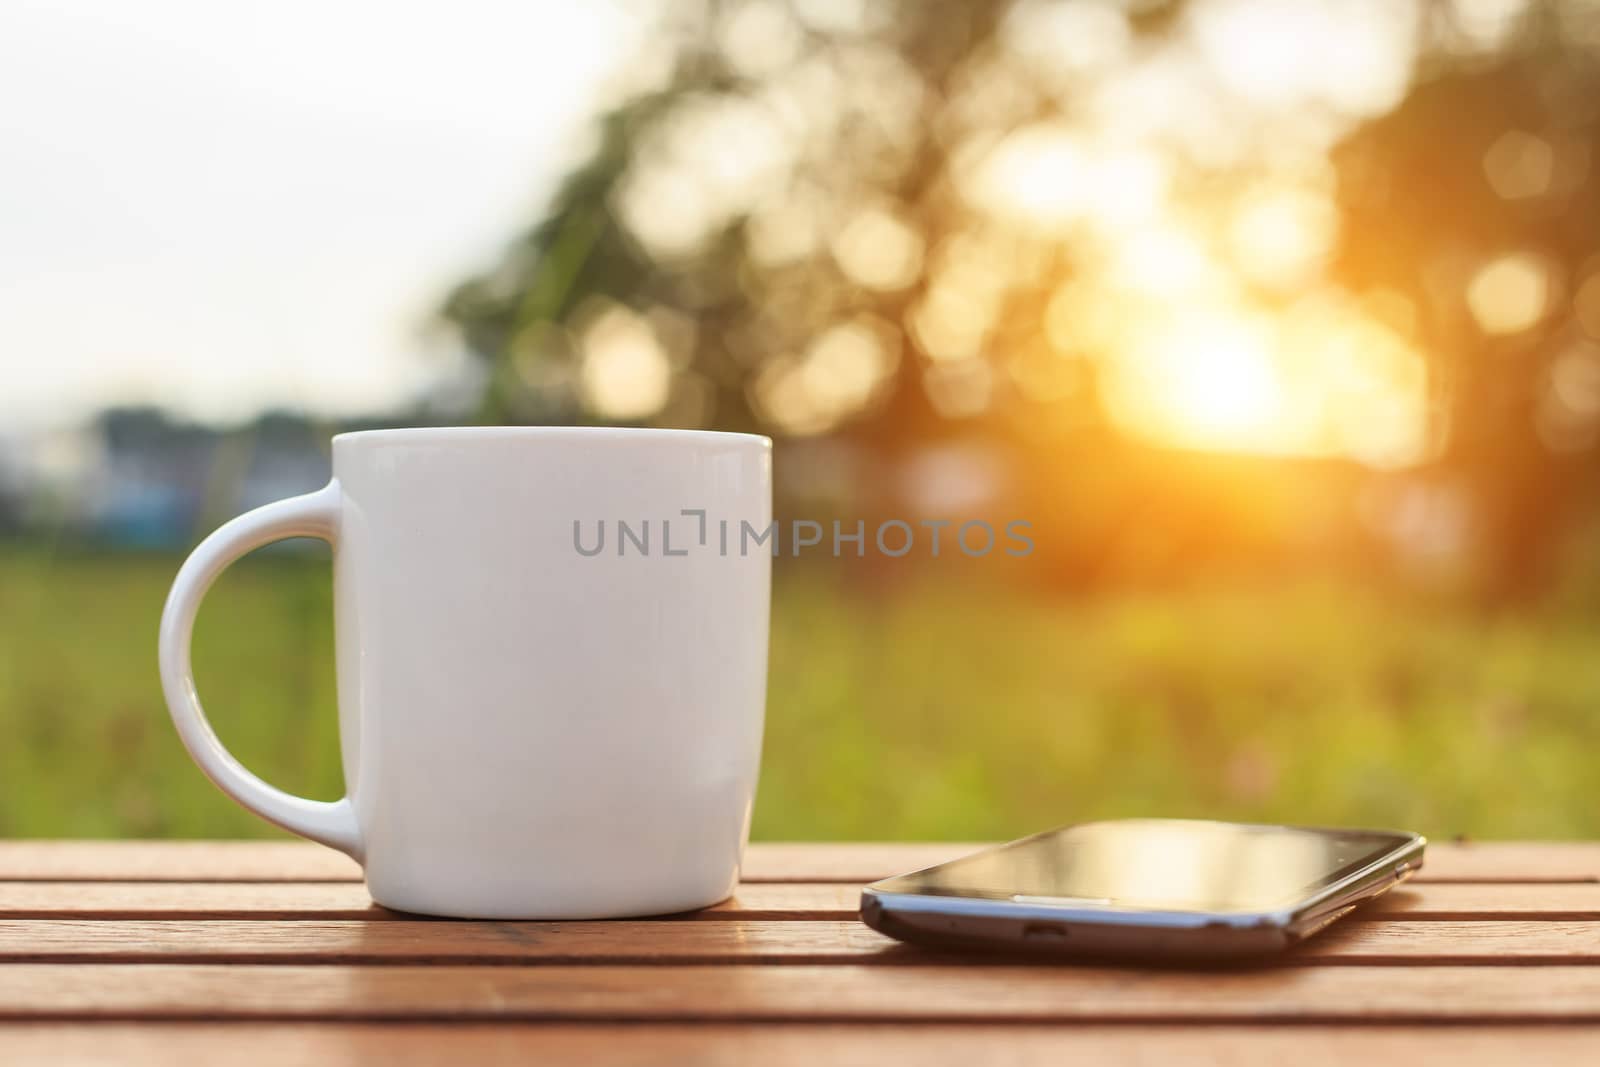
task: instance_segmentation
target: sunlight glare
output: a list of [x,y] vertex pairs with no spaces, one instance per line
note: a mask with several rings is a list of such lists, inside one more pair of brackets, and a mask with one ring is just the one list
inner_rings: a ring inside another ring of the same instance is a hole
[[700,94],[687,100],[641,143],[621,185],[618,212],[626,228],[660,261],[688,257],[701,249],[710,235],[737,217],[770,200],[782,189],[793,163],[794,147],[784,135],[776,115],[760,103],[712,94]]
[[1001,27],[1000,39],[1006,48],[1038,71],[1043,78],[1062,82],[1064,76],[1106,68],[1123,59],[1130,45],[1131,31],[1126,15],[1113,3],[1090,0],[1023,0],[1008,12]]
[[1308,452],[1348,455],[1376,467],[1403,466],[1423,458],[1426,448],[1428,394],[1425,364],[1422,357],[1396,328],[1371,312],[1372,301],[1359,302],[1335,290],[1304,297],[1284,312],[1279,324],[1277,347],[1295,391],[1310,401],[1294,427]]
[[1124,359],[1117,406],[1125,418],[1174,441],[1193,447],[1278,451],[1286,447],[1281,425],[1285,413],[1284,390],[1270,347],[1270,338],[1261,324],[1239,316],[1197,310],[1165,323],[1137,342]]
[[1333,289],[1303,299],[1271,314],[1242,305],[1190,304],[1167,308],[1166,317],[1133,331],[1133,335],[1101,357],[1113,416],[1132,432],[1183,447],[1293,455],[1344,455],[1381,468],[1415,462],[1425,454],[1428,396],[1425,366],[1420,354],[1394,329],[1366,313],[1359,302]]
[[786,6],[776,0],[747,0],[723,17],[716,29],[718,42],[725,57],[736,70],[748,77],[759,77],[781,69],[798,55],[805,41],[804,32]]
[[1395,2],[1358,4],[1333,0],[1302,0],[1292,4],[1267,0],[1209,0],[1191,7],[1190,31],[1217,78],[1242,99],[1262,109],[1289,112],[1320,104],[1352,116],[1379,114],[1396,104],[1407,86],[1416,45],[1416,12],[1412,4]]
[[1088,161],[1084,148],[1070,131],[1056,123],[1040,123],[1014,131],[1001,140],[987,155],[978,168],[973,193],[979,204],[995,217],[1030,226],[1059,227],[1078,218],[1088,198]]
[[1337,223],[1336,211],[1326,199],[1303,190],[1285,188],[1267,191],[1247,199],[1233,216],[1229,230],[1230,249],[1240,269],[1255,282],[1277,288],[1292,288],[1305,284],[1320,265],[1333,244]]
[[1464,39],[1464,43],[1470,48],[1487,51],[1501,45],[1528,9],[1528,0],[1452,0],[1449,6],[1453,27]]
[[599,314],[581,333],[582,357],[580,385],[587,403],[596,411],[609,418],[633,419],[652,415],[664,407],[670,394],[672,370],[669,358],[648,322],[632,311],[615,304]]
[[1179,227],[1163,226],[1140,230],[1117,243],[1109,274],[1117,285],[1129,290],[1168,296],[1177,293],[1226,288],[1227,276],[1197,238]]
[[1162,159],[1151,151],[1104,148],[1094,152],[1087,161],[1084,192],[1087,210],[1098,225],[1124,226],[1148,223],[1160,213],[1166,201],[1169,173]]
[[865,288],[885,291],[903,289],[915,281],[921,269],[923,246],[921,235],[895,213],[880,207],[872,206],[858,211],[845,225],[834,240],[832,248],[835,260],[850,279]]
[[800,372],[804,386],[818,407],[839,418],[865,406],[875,391],[893,371],[893,363],[879,329],[874,329],[873,324],[858,321],[836,325],[821,335],[809,348]]
[[1475,274],[1467,288],[1468,307],[1481,329],[1491,335],[1515,334],[1530,328],[1542,318],[1549,302],[1550,281],[1547,268],[1538,256],[1528,253],[1517,253],[1498,258],[1486,264]]
[[1108,351],[1116,345],[1124,319],[1123,309],[1113,295],[1089,279],[1069,280],[1058,287],[1047,305],[1044,322],[1046,336],[1054,351],[1064,356],[1078,356]]

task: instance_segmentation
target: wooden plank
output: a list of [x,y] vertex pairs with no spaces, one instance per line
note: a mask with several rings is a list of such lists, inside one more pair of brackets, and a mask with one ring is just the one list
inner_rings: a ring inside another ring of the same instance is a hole
[[1417,1022],[1600,1021],[1600,967],[1558,965],[1526,967],[1295,967],[1221,973],[1026,965],[904,966],[889,970],[866,966],[363,966],[0,963],[0,1019],[153,1018],[190,1019],[503,1019],[657,1021],[854,1020],[1267,1022],[1366,1021]]
[[[354,883],[305,883],[0,882],[0,918],[80,918],[123,919],[174,917],[269,919],[363,919],[371,921],[412,918],[374,905],[363,885]],[[719,919],[737,916],[744,919],[838,920],[856,917],[860,891],[853,885],[824,883],[815,885],[777,884],[741,886],[732,900],[682,917],[688,919]]]
[[1289,957],[1296,964],[1342,964],[1346,963],[1410,965],[1469,964],[1489,966],[1543,963],[1600,963],[1600,922],[1544,921],[1416,921],[1399,919],[1382,921],[1347,921],[1334,925],[1301,945]]
[[1600,882],[1600,842],[1489,842],[1485,843],[1429,843],[1425,853],[1425,865],[1417,881],[1500,882]]
[[749,846],[742,869],[742,879],[747,882],[842,882],[862,884],[948,862],[986,847],[983,843],[922,842],[918,843],[754,843]]
[[0,884],[0,918],[91,917],[109,919],[173,916],[191,916],[284,919],[304,917],[382,920],[398,916],[375,906],[360,883],[290,883],[12,882]]
[[[363,885],[355,883],[305,883],[0,882],[0,918],[130,918],[348,919],[389,920],[410,917],[373,906]],[[1577,921],[1600,920],[1600,883],[1516,884],[1409,884],[1394,890],[1357,914],[1362,918],[1398,917],[1413,920],[1524,920]],[[767,883],[742,885],[732,900],[679,918],[709,920],[729,919],[848,920],[856,917],[860,889],[849,883]]]
[[1411,920],[1463,921],[1478,920],[1588,921],[1600,919],[1600,884],[1588,883],[1421,883],[1412,882],[1392,890],[1355,914],[1364,919],[1395,917]]
[[[904,947],[858,922],[788,922],[732,920],[725,922],[627,921],[599,923],[358,921],[340,920],[275,921],[205,920],[14,920],[0,924],[0,962],[168,963],[529,963],[558,964],[861,963],[893,966],[931,962],[987,963],[988,957],[960,957]],[[1575,963],[1600,963],[1600,923],[1550,922],[1351,921],[1328,930],[1286,957],[1287,965],[1367,964],[1396,965]]]
[[339,921],[139,920],[112,922],[73,920],[19,920],[0,924],[0,962],[143,962],[532,963],[838,963],[867,961],[898,944],[858,922],[735,921],[711,923],[662,921],[555,922]]
[[[143,881],[356,881],[362,876],[356,862],[333,850],[303,842],[179,841],[0,841],[0,880],[70,881],[75,880]],[[864,882],[944,862],[983,846],[975,844],[928,843],[819,845],[754,843],[748,848],[743,873],[746,882],[819,881]]]
[[[0,841],[0,880],[84,881],[358,881],[362,873],[353,860],[333,850],[303,842],[183,841]],[[984,846],[970,843],[826,844],[754,844],[748,847],[742,875],[746,882],[822,881],[865,882],[945,862]]]
[[300,841],[148,841],[126,840],[43,841],[0,841],[0,880],[72,881],[77,880],[140,881],[360,881],[361,870],[354,860],[329,848]]
[[16,1023],[0,1025],[0,1061],[72,1066],[113,1062],[131,1067],[169,1067],[172,1063],[385,1064],[391,1067],[445,1063],[523,1067],[530,1062],[581,1063],[594,1067],[685,1064],[737,1067],[755,1062],[772,1067],[915,1062],[923,1067],[963,1067],[999,1059],[1013,1067],[1058,1067],[1063,1063],[1209,1063],[1273,1067],[1290,1061],[1302,1067],[1391,1062],[1446,1062],[1463,1067],[1510,1062],[1585,1062],[1600,1044],[1600,1027],[1583,1025],[1410,1027],[1406,1026],[1100,1026],[900,1024],[807,1025],[787,1024],[502,1024]]
[[[360,870],[348,857],[323,847],[302,842],[176,841],[0,841],[0,880],[209,881],[356,881]],[[971,843],[830,844],[755,843],[748,850],[743,872],[746,882],[827,881],[862,883],[942,862],[982,847]],[[1421,881],[1600,881],[1600,843],[1498,843],[1430,844]]]

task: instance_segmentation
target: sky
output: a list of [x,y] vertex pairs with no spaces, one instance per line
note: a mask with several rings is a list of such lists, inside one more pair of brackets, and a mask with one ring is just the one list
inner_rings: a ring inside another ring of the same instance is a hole
[[328,414],[375,412],[403,403],[460,368],[458,348],[429,327],[431,314],[452,284],[486,263],[534,216],[564,169],[580,155],[593,111],[645,31],[644,20],[623,1],[575,4],[549,0],[349,0],[241,5],[189,0],[9,0],[0,7],[0,432],[67,425],[110,403],[156,403],[187,416],[225,423],[277,405]]

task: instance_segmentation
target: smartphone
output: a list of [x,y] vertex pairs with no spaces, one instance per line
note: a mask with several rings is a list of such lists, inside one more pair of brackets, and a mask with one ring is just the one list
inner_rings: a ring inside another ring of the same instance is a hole
[[1093,957],[1240,958],[1277,953],[1313,934],[1414,874],[1422,866],[1425,838],[1410,832],[1313,828],[1165,819],[1132,819],[1085,823],[1045,832],[917,872],[876,882],[862,891],[861,917],[869,926],[899,940],[949,947],[1039,950]]

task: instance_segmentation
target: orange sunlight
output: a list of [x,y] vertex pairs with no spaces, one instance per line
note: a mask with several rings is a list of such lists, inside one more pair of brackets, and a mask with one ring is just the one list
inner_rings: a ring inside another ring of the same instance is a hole
[[[1355,12],[1323,3],[1289,11],[1263,0],[1221,0],[1193,11],[1184,28],[1190,43],[1105,72],[1095,84],[1100,109],[1017,127],[976,154],[968,175],[968,197],[990,220],[1030,239],[1042,234],[1062,239],[1073,252],[1074,270],[1051,301],[1047,332],[1059,357],[1096,360],[1110,416],[1130,433],[1179,447],[1294,455],[1342,455],[1382,467],[1414,463],[1426,452],[1428,398],[1425,362],[1412,334],[1412,309],[1396,294],[1348,292],[1334,283],[1325,270],[1340,233],[1327,150],[1350,124],[1391,107],[1408,82],[1412,29],[1402,13],[1378,7]],[[1488,265],[1474,282],[1472,311],[1488,331],[1513,332],[1538,319],[1549,300],[1539,262],[1523,255]],[[1267,166],[1234,171],[1235,178],[1189,183],[1183,176],[1252,157],[1271,158]],[[945,332],[968,339],[962,354],[977,350],[984,323],[947,324]],[[1329,44],[1319,63],[1304,63],[1304,40]]]
[[1169,331],[1155,339],[1144,352],[1148,361],[1145,382],[1151,404],[1150,416],[1176,441],[1210,446],[1276,450],[1286,444],[1280,422],[1286,406],[1277,366],[1263,338],[1246,324],[1218,316],[1214,321],[1198,323],[1192,332]]
[[1345,456],[1377,466],[1401,466],[1421,459],[1426,449],[1427,399],[1424,363],[1415,349],[1392,328],[1378,321],[1345,295],[1325,290],[1278,310],[1231,305],[1226,298],[1152,311],[1147,306],[1123,308],[1117,340],[1101,353],[1109,412],[1122,427],[1145,438],[1187,448],[1313,456]]

